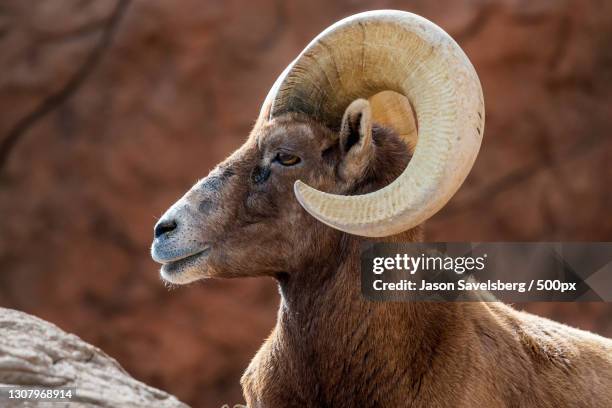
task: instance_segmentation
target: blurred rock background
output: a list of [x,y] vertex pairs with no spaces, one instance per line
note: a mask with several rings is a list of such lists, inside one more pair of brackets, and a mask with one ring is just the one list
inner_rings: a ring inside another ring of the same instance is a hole
[[[209,281],[170,291],[158,280],[157,267],[149,258],[148,250],[156,217],[246,138],[271,82],[312,37],[333,22],[352,13],[375,8],[396,8],[416,12],[438,23],[459,41],[477,68],[483,84],[487,108],[485,140],[473,173],[452,203],[428,223],[428,240],[610,240],[612,236],[612,137],[612,2],[601,0],[541,0],[377,1],[187,0],[71,0],[39,1],[0,0],[0,304],[40,316],[104,349],[137,378],[172,393],[198,408],[241,402],[239,376],[274,324],[278,298],[275,283],[267,280]],[[612,306],[604,304],[533,304],[520,307],[612,337]]]

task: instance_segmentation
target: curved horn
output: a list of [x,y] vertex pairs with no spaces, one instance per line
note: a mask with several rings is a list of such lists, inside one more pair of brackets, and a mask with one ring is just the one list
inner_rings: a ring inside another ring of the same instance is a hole
[[414,108],[419,128],[417,146],[409,165],[395,181],[380,190],[363,195],[345,196],[321,192],[297,180],[294,187],[297,199],[312,216],[337,229],[362,236],[386,236],[401,232],[420,224],[442,208],[458,189],[470,171],[480,146],[484,124],[484,105],[481,87],[476,72],[465,54],[452,38],[438,26],[419,16],[402,11],[384,10],[358,14],[337,22],[316,37],[279,77],[267,97],[264,106],[270,118],[289,112],[302,112],[333,129],[338,129],[345,108],[356,98],[367,98],[381,91],[391,90],[406,96]]

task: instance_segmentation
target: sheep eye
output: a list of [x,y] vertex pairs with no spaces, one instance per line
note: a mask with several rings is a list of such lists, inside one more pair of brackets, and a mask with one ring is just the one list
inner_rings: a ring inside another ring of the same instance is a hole
[[275,159],[279,163],[284,166],[292,166],[298,164],[301,160],[299,157],[288,153],[284,153],[280,152],[282,153],[278,153]]

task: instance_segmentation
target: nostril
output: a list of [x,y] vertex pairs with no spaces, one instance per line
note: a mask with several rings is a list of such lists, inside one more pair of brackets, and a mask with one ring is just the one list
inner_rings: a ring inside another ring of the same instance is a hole
[[157,238],[176,229],[177,225],[176,221],[172,220],[169,220],[165,221],[161,221],[157,223],[154,229],[154,237]]

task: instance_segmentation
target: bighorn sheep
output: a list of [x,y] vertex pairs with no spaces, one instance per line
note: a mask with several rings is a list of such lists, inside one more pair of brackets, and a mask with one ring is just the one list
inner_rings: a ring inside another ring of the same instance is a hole
[[[457,44],[440,28],[419,16],[399,11],[377,11],[359,14],[340,21],[319,35],[281,74],[265,100],[258,120],[246,143],[175,203],[157,223],[151,256],[162,264],[161,275],[168,283],[183,284],[207,277],[275,276],[279,283],[281,302],[276,327],[241,378],[245,397],[249,407],[394,407],[398,406],[481,407],[542,407],[612,407],[612,341],[516,310],[499,303],[377,303],[365,301],[360,294],[360,243],[380,237],[393,242],[422,240],[422,223],[444,205],[463,182],[477,155],[485,122],[481,86],[472,65]],[[400,121],[396,129],[418,125],[418,145],[411,156],[411,132],[394,131],[376,123],[379,117]],[[390,97],[380,97],[380,92],[391,90]]]

